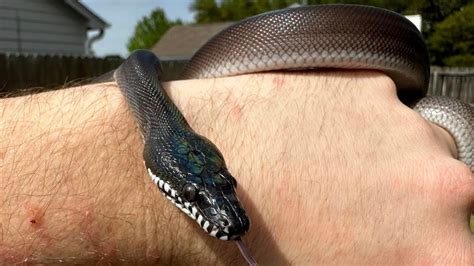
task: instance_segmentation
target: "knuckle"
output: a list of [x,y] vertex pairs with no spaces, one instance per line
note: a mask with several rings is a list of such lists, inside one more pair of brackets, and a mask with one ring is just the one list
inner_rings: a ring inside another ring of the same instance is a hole
[[438,187],[444,199],[448,199],[459,200],[464,203],[474,201],[474,180],[473,175],[469,167],[463,163],[459,161],[452,158],[448,158],[437,164],[436,175],[435,179],[437,180]]
[[405,126],[406,133],[409,133],[426,138],[428,136],[433,135],[432,131],[433,131],[431,126],[429,122],[418,113],[410,108],[406,107],[400,109],[400,114],[401,120],[399,124]]

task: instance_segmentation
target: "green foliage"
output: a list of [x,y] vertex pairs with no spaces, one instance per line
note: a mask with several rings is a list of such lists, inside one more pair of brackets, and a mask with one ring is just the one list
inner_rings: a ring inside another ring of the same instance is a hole
[[388,0],[307,0],[308,4],[331,4],[335,3],[346,4],[351,4],[366,5],[379,7],[391,10],[398,12],[405,12],[408,8],[411,5],[409,4],[413,1],[405,0],[392,1]]
[[413,10],[413,1],[407,0],[390,1],[388,0],[309,0],[305,1],[299,0],[256,0],[252,1],[246,0],[195,0],[190,9],[196,12],[195,18],[197,23],[205,23],[223,21],[235,21],[254,15],[273,10],[285,8],[293,4],[298,4],[305,3],[310,5],[321,4],[343,3],[350,4],[360,4],[376,6],[385,8],[400,12],[408,10]]
[[444,62],[446,66],[465,67],[474,67],[474,54],[460,54],[458,55],[450,56],[444,59],[443,62]]
[[215,0],[195,0],[191,6],[191,10],[196,12],[195,19],[197,23],[204,23],[224,21],[236,21],[254,15],[268,11],[287,7],[292,4],[298,2],[298,0],[257,0],[253,1],[243,0],[224,0],[216,2]]
[[461,11],[455,12],[439,23],[435,25],[434,31],[429,41],[430,49],[435,57],[435,62],[441,65],[474,67],[474,4],[465,6]]
[[191,6],[191,10],[195,11],[196,13],[195,17],[196,23],[206,23],[211,22],[222,21],[220,13],[221,13],[217,5],[214,0],[196,0]]
[[152,48],[155,44],[169,28],[176,25],[180,25],[183,23],[179,20],[173,21],[168,20],[163,10],[159,8],[153,10],[149,16],[145,17],[136,25],[135,30],[133,36],[129,40],[127,44],[128,51],[131,52],[137,49],[147,49]]
[[458,11],[464,6],[473,1],[471,0],[424,0],[422,1],[414,1],[415,11],[422,14],[424,22],[423,28],[424,32],[430,35],[434,29],[435,24],[442,21],[447,17],[454,12]]

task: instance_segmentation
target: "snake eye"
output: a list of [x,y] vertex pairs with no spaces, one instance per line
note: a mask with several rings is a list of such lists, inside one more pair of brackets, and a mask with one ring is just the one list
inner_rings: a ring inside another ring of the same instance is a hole
[[182,190],[182,191],[184,199],[185,199],[190,202],[191,202],[195,201],[197,194],[198,190],[194,185],[190,184],[185,184]]

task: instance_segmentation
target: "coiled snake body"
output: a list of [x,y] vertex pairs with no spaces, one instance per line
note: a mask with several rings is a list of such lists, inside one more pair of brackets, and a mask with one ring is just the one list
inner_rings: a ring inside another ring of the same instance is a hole
[[[276,11],[249,18],[228,28],[213,38],[196,53],[186,67],[182,75],[184,79],[207,78],[276,70],[313,69],[318,68],[367,69],[381,71],[393,79],[401,96],[411,99],[420,98],[426,93],[429,77],[428,55],[421,34],[412,23],[396,13],[378,8],[350,5],[323,5],[301,7]],[[150,51],[136,51],[114,72],[114,76],[135,116],[144,139],[145,145],[143,154],[147,171],[164,195],[180,209],[197,222],[208,234],[223,240],[237,239],[249,229],[249,221],[235,193],[236,180],[228,172],[222,155],[210,141],[194,132],[162,88],[160,62]],[[460,158],[473,169],[472,152],[473,146],[472,107],[450,99],[429,97],[424,99],[415,107],[424,117],[445,127],[455,138]]]

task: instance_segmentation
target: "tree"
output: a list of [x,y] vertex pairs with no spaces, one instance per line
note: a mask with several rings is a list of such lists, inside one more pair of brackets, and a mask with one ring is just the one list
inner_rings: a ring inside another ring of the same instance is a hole
[[471,4],[452,14],[441,22],[435,25],[434,31],[429,41],[431,51],[433,51],[436,57],[435,61],[440,63],[441,65],[474,67],[474,4]]
[[223,0],[218,3],[214,0],[195,0],[191,6],[191,10],[196,12],[195,19],[197,23],[204,23],[224,21],[235,21],[243,19],[243,18],[258,14],[268,11],[287,7],[292,4],[300,1],[296,0],[257,0],[253,1],[243,0]]
[[459,11],[465,6],[469,4],[473,0],[425,0],[419,1],[416,5],[415,11],[421,14],[423,18],[423,23],[422,27],[423,35],[427,43],[428,48],[430,56],[430,63],[434,65],[444,65],[443,58],[450,55],[447,53],[439,54],[439,50],[435,49],[433,45],[431,44],[432,40],[431,36],[433,35],[437,24],[443,21],[449,16],[455,12]]
[[240,20],[246,17],[273,10],[285,8],[293,4],[307,4],[311,5],[318,4],[341,3],[354,4],[362,4],[382,7],[399,12],[404,11],[410,7],[412,1],[406,0],[393,1],[385,0],[256,0],[252,1],[246,0],[223,0],[219,1],[213,0],[195,0],[190,9],[196,12],[195,19],[197,23],[205,23],[223,21],[235,21]]
[[127,44],[128,51],[131,52],[137,49],[148,49],[152,48],[155,44],[170,27],[177,25],[181,25],[182,23],[180,20],[170,21],[166,16],[163,10],[159,8],[153,10],[149,16],[144,18],[136,25],[135,30],[133,36],[129,40]]

